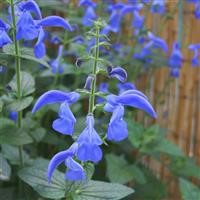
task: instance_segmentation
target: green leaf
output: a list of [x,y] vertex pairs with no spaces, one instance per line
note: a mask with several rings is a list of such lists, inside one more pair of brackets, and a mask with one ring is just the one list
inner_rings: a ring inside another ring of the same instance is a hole
[[9,180],[10,178],[11,172],[11,168],[6,159],[3,157],[2,153],[0,153],[0,180],[5,181]]
[[0,144],[4,144],[21,145],[28,144],[33,142],[32,138],[22,129],[17,129],[14,125],[12,128],[6,127],[5,127],[2,129],[0,129]]
[[200,189],[192,183],[184,179],[180,178],[179,180],[179,184],[181,192],[181,195],[183,200],[196,200],[200,199]]
[[[4,144],[0,146],[2,147],[2,153],[5,158],[13,165],[20,165],[19,151],[17,147],[9,145]],[[32,161],[29,156],[25,151],[22,152],[25,164],[29,165],[33,162]]]
[[115,200],[119,200],[133,193],[134,191],[133,189],[117,183],[110,183],[98,181],[88,181],[90,182],[81,185],[80,188],[76,189],[75,193],[73,197],[74,200]]
[[65,196],[65,187],[66,187],[65,183],[64,174],[56,170],[54,172],[51,183],[48,183],[47,180],[47,169],[48,161],[47,161],[43,159],[40,159],[36,161],[32,167],[25,168],[21,170],[20,170],[18,174],[21,179],[29,185],[43,197],[45,198],[54,199],[64,198]]
[[174,144],[170,141],[166,139],[161,140],[156,146],[155,145],[154,151],[167,154],[177,156],[182,156],[184,155],[180,148],[176,145]]
[[136,184],[134,185],[135,193],[134,195],[135,199],[153,200],[164,199],[165,199],[166,193],[166,187],[164,183],[160,180],[148,169],[144,167],[142,167],[142,170],[144,174],[146,179],[146,183],[144,184]]
[[107,176],[111,182],[123,183],[121,184],[123,184],[133,180],[139,181],[137,182],[141,183],[145,183],[145,178],[142,172],[137,166],[133,165],[129,165],[123,156],[117,156],[112,154],[108,154],[106,155],[107,171]]
[[29,96],[30,97],[25,97],[21,99],[16,99],[9,103],[7,106],[9,110],[18,111],[24,110],[26,108],[32,103],[33,99],[33,97]]
[[170,170],[175,174],[179,176],[189,177],[193,177],[198,178],[200,179],[200,167],[196,165],[193,159],[192,158],[184,157],[171,157],[171,161],[169,167]]
[[35,130],[30,132],[30,134],[36,142],[39,142],[45,137],[46,131],[44,128],[36,128]]
[[[23,59],[25,59],[33,61],[43,65],[44,66],[48,67],[49,69],[50,67],[48,63],[48,59],[47,58],[43,58],[41,59],[35,58],[34,54],[32,49],[23,47],[23,48],[20,49],[20,54],[19,56]],[[8,55],[13,56],[15,57],[16,55],[15,54],[14,45],[12,44],[10,45],[5,45],[3,48],[3,50],[4,54]]]
[[[35,81],[34,79],[29,73],[21,71],[20,81],[21,87],[21,93],[22,97],[24,97],[31,94],[35,91]],[[17,94],[17,85],[16,74],[8,85],[11,89],[13,92]]]
[[142,142],[142,133],[144,132],[144,128],[141,124],[137,123],[132,120],[128,119],[126,119],[126,120],[128,124],[129,133],[129,137],[128,138],[131,143],[134,147],[139,148],[141,146]]

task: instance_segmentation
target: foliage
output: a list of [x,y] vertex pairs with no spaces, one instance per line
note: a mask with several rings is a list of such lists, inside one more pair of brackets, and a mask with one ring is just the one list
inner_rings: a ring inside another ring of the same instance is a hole
[[[2,200],[43,199],[103,200],[132,199],[150,200],[170,198],[167,180],[162,180],[150,169],[146,167],[145,160],[153,160],[169,172],[172,180],[178,182],[181,194],[183,200],[195,200],[200,198],[199,187],[192,182],[191,178],[198,182],[200,178],[200,167],[196,164],[194,159],[187,157],[178,146],[169,140],[167,136],[168,130],[161,127],[156,123],[146,123],[146,114],[137,121],[137,110],[130,107],[139,109],[145,112],[153,118],[157,117],[150,99],[136,88],[134,84],[141,75],[148,73],[149,77],[158,67],[167,66],[169,70],[169,79],[166,83],[166,89],[174,78],[178,78],[184,61],[182,53],[184,45],[182,45],[183,0],[174,5],[174,12],[166,10],[164,1],[151,0],[129,1],[125,3],[112,3],[108,1],[101,1],[81,0],[78,5],[76,1],[54,0],[48,1],[34,0],[22,1],[6,0],[0,3],[0,142],[0,195]],[[174,18],[177,10],[179,14],[177,36],[170,53],[167,42],[159,36],[166,21]],[[146,25],[146,16],[149,12],[153,15],[160,15],[161,25],[156,31],[150,30]],[[191,61],[192,66],[199,66],[199,44],[191,44],[187,48],[195,54]],[[199,20],[199,2],[187,0],[195,6],[194,17]],[[157,103],[162,103],[158,94]]]

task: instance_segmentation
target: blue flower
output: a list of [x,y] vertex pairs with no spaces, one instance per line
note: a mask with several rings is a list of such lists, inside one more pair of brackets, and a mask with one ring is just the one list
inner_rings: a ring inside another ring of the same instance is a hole
[[154,13],[163,14],[165,11],[165,0],[153,0],[151,7],[151,12]]
[[102,159],[102,151],[100,147],[99,147],[102,143],[102,141],[98,134],[94,128],[94,118],[92,115],[88,115],[87,118],[86,123],[86,127],[80,135],[77,140],[77,142],[79,145],[79,147],[77,153],[77,158],[82,161],[91,161],[96,163]]
[[117,67],[113,68],[109,66],[108,68],[107,66],[107,72],[109,77],[113,77],[118,79],[119,81],[124,82],[126,81],[127,77],[127,73],[123,68],[119,67]]
[[176,78],[179,73],[178,74],[176,69],[175,71],[175,67],[177,69],[179,70],[180,69],[182,65],[183,59],[182,53],[181,53],[179,44],[176,41],[173,45],[173,47],[171,55],[168,62],[169,66],[171,69],[171,73],[169,73],[173,76],[174,74],[174,78],[175,76]]
[[148,37],[150,41],[152,46],[154,47],[152,48],[159,48],[163,50],[165,52],[169,51],[168,50],[168,47],[166,43],[163,39],[160,38],[155,36],[153,33],[149,32],[148,33]]
[[32,111],[33,113],[37,111],[42,107],[45,105],[49,104],[58,103],[62,103],[60,107],[59,114],[59,118],[54,121],[52,125],[53,129],[57,131],[62,134],[72,135],[74,130],[74,125],[76,122],[76,120],[74,116],[69,107],[70,104],[74,103],[78,100],[80,95],[78,93],[74,92],[72,92],[68,93],[56,90],[52,90],[45,93],[41,96],[40,97],[35,104]]
[[194,57],[192,59],[192,66],[195,67],[200,66],[199,54],[200,44],[191,44],[191,46],[190,44],[188,48],[192,51],[194,52]]
[[[38,38],[37,42],[34,49],[35,56],[38,58],[42,58],[45,55],[46,51],[44,43],[45,37],[45,33],[43,29],[43,27],[53,26],[54,27],[61,27],[69,31],[72,31],[72,28],[68,22],[62,18],[58,16],[52,16],[46,17],[42,19],[41,13],[39,8],[35,1],[31,0],[28,0],[30,1],[20,3],[16,8],[16,12],[18,12],[19,18],[18,16],[17,26],[17,30],[16,39],[18,40],[22,39],[27,40],[32,40],[36,38]],[[37,19],[33,19],[32,15],[31,15],[30,11],[34,12],[35,15]]]
[[67,179],[72,181],[76,181],[85,180],[86,178],[86,174],[82,166],[77,162],[70,157],[66,159],[65,163],[68,169],[65,176],[66,178]]
[[67,101],[66,101],[61,104],[59,112],[59,118],[55,120],[54,120],[52,125],[53,129],[57,131],[62,134],[71,135],[73,134],[74,130],[74,126],[76,122],[76,120],[74,116],[69,107],[69,105]]
[[17,22],[17,30],[16,39],[19,40],[23,39],[26,40],[32,40],[38,37],[39,32],[39,28],[36,24],[36,23],[33,19],[30,13],[26,11],[24,11],[20,16]]
[[51,182],[51,180],[54,170],[63,162],[64,162],[68,169],[65,176],[66,178],[67,179],[73,181],[84,180],[86,177],[86,175],[83,168],[80,164],[73,160],[73,156],[74,157],[76,153],[78,148],[78,144],[76,143],[75,143],[71,145],[71,146],[68,150],[62,151],[58,153],[55,155],[54,156],[49,163],[47,173],[48,182]]
[[93,7],[91,6],[90,6],[86,9],[85,13],[84,17],[83,15],[82,24],[85,26],[92,26],[93,24],[93,23],[97,17],[96,13],[95,12]]
[[24,11],[28,11],[33,13],[36,19],[42,19],[42,15],[39,7],[35,1],[33,0],[29,0],[27,1],[23,1],[19,3],[17,7],[14,8],[17,9],[19,13]]
[[49,104],[66,102],[69,104],[75,103],[79,98],[81,96],[78,93],[74,92],[70,92],[68,93],[57,90],[51,90],[45,93],[41,96],[39,98],[35,104],[32,110],[33,114],[34,113],[39,110],[39,109],[45,105]]
[[10,43],[12,43],[12,41],[8,35],[7,32],[9,29],[10,28],[8,24],[7,24],[2,20],[0,18],[0,48],[1,48],[6,45]]
[[58,53],[56,59],[55,59],[50,62],[51,68],[52,66],[52,71],[54,74],[58,73],[62,74],[64,70],[62,67],[61,62],[62,57],[63,53],[64,46],[62,45],[60,45],[58,49]]
[[126,138],[128,134],[126,122],[123,120],[124,110],[124,106],[129,106],[137,108],[142,110],[148,113],[151,117],[155,118],[157,117],[156,113],[153,108],[144,94],[137,90],[127,90],[118,96],[114,95],[108,95],[106,99],[107,101],[106,105],[104,106],[104,110],[108,112],[112,112],[113,113],[108,127],[107,136],[108,140],[120,141]]
[[96,7],[96,3],[95,3],[91,0],[80,0],[79,5],[80,6],[89,6]]
[[141,29],[143,27],[144,21],[144,16],[140,16],[139,12],[138,11],[134,11],[133,13],[134,17],[132,22],[132,26],[137,29]]
[[128,134],[127,123],[123,120],[124,112],[124,107],[122,105],[118,105],[114,110],[109,124],[108,127],[107,135],[107,139],[111,141],[120,141],[126,138],[127,138]]
[[134,84],[130,82],[125,82],[127,83],[119,83],[118,82],[117,87],[119,91],[119,95],[120,94],[127,90],[131,90],[136,89],[135,85]]
[[82,24],[85,26],[92,26],[94,21],[97,17],[97,16],[94,9],[96,7],[96,3],[92,2],[94,1],[88,0],[80,0],[79,5],[80,6],[82,6],[87,7],[84,15],[82,19]]

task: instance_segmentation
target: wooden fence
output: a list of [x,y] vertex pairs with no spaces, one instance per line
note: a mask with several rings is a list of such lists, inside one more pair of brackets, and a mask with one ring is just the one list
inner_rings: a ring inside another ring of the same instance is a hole
[[[194,6],[185,2],[185,0],[181,0],[184,2],[182,24],[183,28],[182,33],[182,43],[184,58],[184,64],[181,70],[180,78],[173,81],[169,82],[169,70],[165,68],[158,69],[149,80],[149,76],[144,77],[138,81],[138,86],[143,87],[145,82],[144,80],[150,81],[150,87],[149,94],[147,94],[154,103],[154,105],[158,114],[158,118],[156,122],[162,127],[167,128],[168,132],[168,136],[170,140],[178,145],[184,152],[188,156],[193,157],[200,166],[200,104],[199,106],[200,98],[200,68],[191,66],[191,60],[193,53],[188,50],[187,46],[192,43],[200,43],[200,20],[195,19],[193,12],[194,12]],[[175,13],[174,18],[170,20],[166,20],[160,35],[166,40],[170,48],[170,53],[174,41],[177,41],[178,33],[178,28],[179,22],[178,11],[175,7],[177,4],[178,0],[168,0],[167,5],[168,10]],[[166,182],[168,182],[169,191],[171,195],[169,200],[177,200],[181,199],[178,190],[178,185],[176,180],[169,181],[171,177],[168,171],[162,166],[154,160],[148,158],[144,160],[145,164],[150,168],[161,178]],[[156,31],[159,26],[163,24],[163,20],[157,15],[148,14],[147,27]],[[166,88],[166,82],[168,82],[168,86]],[[155,98],[160,97],[159,101]]]

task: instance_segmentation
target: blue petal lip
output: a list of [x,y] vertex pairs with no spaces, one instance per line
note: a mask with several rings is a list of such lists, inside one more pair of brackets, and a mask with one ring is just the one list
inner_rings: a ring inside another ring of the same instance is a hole
[[73,153],[68,150],[64,150],[66,151],[62,151],[58,153],[55,155],[54,156],[49,163],[47,172],[48,182],[51,182],[51,178],[55,169],[66,159],[71,156],[73,156]]
[[38,21],[38,25],[41,26],[50,26],[57,27],[61,27],[69,31],[73,31],[72,27],[71,26],[66,20],[61,17],[57,16],[48,16],[50,17],[42,18],[44,19]]
[[0,28],[2,28],[6,31],[11,27],[7,24],[1,19],[0,20]]
[[151,117],[156,118],[157,118],[157,115],[152,106],[145,98],[137,94],[130,94],[126,95],[123,95],[119,96],[117,101],[123,105],[125,105],[137,108],[142,110],[148,113]]
[[138,90],[134,89],[132,89],[130,90],[125,91],[119,95],[121,96],[131,94],[132,94],[135,95],[133,94],[139,95],[147,100],[148,100],[148,97]]
[[42,107],[45,105],[54,103],[58,103],[66,101],[70,104],[75,102],[79,99],[80,95],[78,93],[74,92],[72,92],[68,93],[57,90],[52,90],[45,93],[41,96],[40,97],[35,104],[32,110],[32,114],[33,113],[37,111]]
[[45,56],[46,52],[46,48],[44,43],[45,37],[45,33],[42,27],[41,26],[39,33],[38,39],[37,42],[34,47],[34,53],[36,57],[37,58],[41,58]]
[[26,10],[34,13],[37,18],[38,19],[42,19],[42,17],[40,9],[36,2],[32,0],[28,0],[30,1],[23,2],[20,7],[24,10]]

